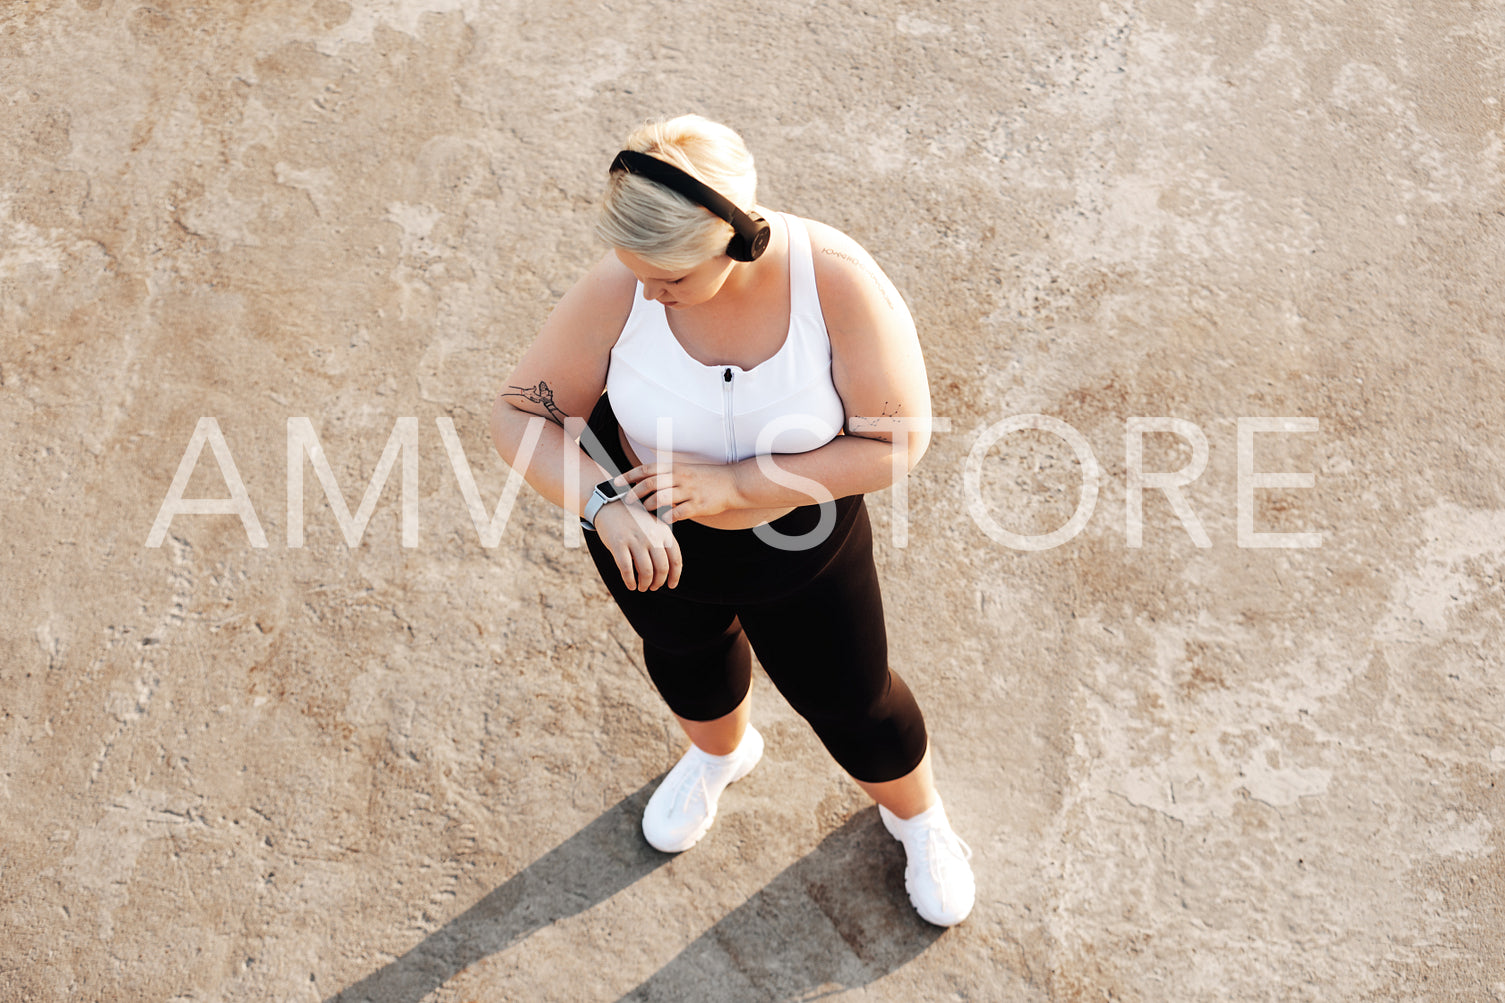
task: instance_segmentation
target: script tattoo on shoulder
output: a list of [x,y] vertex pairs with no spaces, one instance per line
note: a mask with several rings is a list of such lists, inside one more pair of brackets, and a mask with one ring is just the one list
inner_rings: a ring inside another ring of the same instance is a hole
[[853,265],[863,272],[872,281],[890,310],[894,310],[894,304],[888,293],[884,283],[876,272],[854,256],[834,248],[822,248],[822,254],[830,255]]
[[541,380],[534,387],[511,387],[501,395],[507,397],[519,397],[531,403],[542,406],[547,413],[546,417],[562,427],[567,416],[555,403],[552,390],[546,382]]

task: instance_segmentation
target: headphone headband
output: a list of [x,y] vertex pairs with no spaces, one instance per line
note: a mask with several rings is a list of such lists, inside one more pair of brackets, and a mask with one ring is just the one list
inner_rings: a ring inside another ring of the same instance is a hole
[[746,213],[721,194],[672,164],[638,151],[624,150],[618,153],[608,173],[623,171],[644,177],[676,192],[706,209],[732,226],[735,232],[726,249],[727,256],[739,261],[754,261],[766,248],[770,234],[770,227],[760,215]]

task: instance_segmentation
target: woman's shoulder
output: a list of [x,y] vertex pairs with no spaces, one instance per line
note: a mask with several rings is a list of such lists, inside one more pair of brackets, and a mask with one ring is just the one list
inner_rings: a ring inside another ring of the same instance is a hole
[[801,219],[808,231],[817,288],[828,327],[841,326],[844,319],[849,318],[859,321],[870,318],[878,307],[886,312],[904,308],[901,296],[872,256],[853,238],[839,229],[815,220]]
[[633,273],[623,264],[613,251],[608,250],[576,284],[571,293],[579,292],[580,297],[600,308],[616,308],[624,306],[630,310],[636,292],[637,280]]
[[819,261],[822,254],[834,254],[838,252],[857,252],[867,254],[854,239],[839,229],[821,221],[792,214],[783,214],[798,221],[807,232],[812,250],[817,256],[817,268],[821,267]]
[[612,252],[608,251],[561,297],[550,318],[549,324],[582,334],[591,340],[614,342],[624,327],[631,312],[636,294],[636,277]]

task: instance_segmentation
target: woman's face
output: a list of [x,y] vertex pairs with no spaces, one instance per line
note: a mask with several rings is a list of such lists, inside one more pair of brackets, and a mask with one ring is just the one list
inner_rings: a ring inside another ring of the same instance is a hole
[[665,307],[679,309],[695,306],[707,302],[719,292],[737,262],[724,254],[712,257],[689,269],[666,269],[650,264],[631,252],[619,248],[615,251],[617,258],[642,282],[644,299],[660,301]]

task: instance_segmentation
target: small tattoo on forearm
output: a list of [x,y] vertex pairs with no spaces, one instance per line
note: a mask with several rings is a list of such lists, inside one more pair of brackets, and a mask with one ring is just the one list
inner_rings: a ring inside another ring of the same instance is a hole
[[510,387],[508,392],[503,392],[502,397],[518,397],[543,407],[547,413],[546,417],[562,427],[567,416],[555,403],[552,388],[544,381],[540,381],[535,387]]
[[871,279],[890,310],[894,309],[894,305],[882,280],[876,273],[857,258],[851,255],[833,248],[823,248],[822,253],[834,256],[855,266]]

